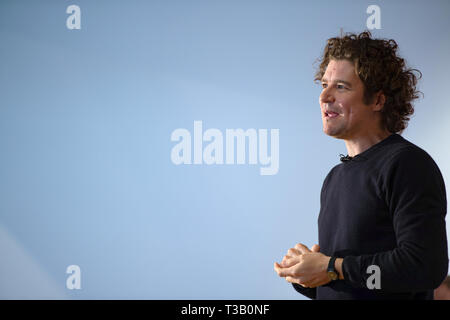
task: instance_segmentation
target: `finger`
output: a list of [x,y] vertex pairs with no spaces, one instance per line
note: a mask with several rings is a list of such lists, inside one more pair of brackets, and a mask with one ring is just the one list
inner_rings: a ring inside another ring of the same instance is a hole
[[304,245],[300,243],[298,243],[297,245],[296,243],[295,249],[299,250],[302,254],[305,253],[309,253],[311,252],[308,247],[307,247]]
[[280,277],[281,277],[280,273],[283,268],[282,267],[279,263],[275,262],[274,265],[274,269]]
[[284,260],[291,258],[292,258],[292,256],[287,254],[287,255],[284,256],[283,259]]
[[277,268],[281,268],[280,264],[277,262],[275,262],[274,265],[274,269],[277,270]]
[[290,248],[287,253],[288,256],[297,256],[301,254],[301,252],[295,248]]
[[274,268],[276,272],[277,272],[280,277],[293,276],[295,276],[295,274],[292,268],[293,267],[289,267],[285,268],[281,267],[278,263],[275,263]]
[[[297,277],[290,277],[290,281],[291,280],[294,282],[292,283],[296,283],[306,288],[310,288],[310,282],[305,279],[305,276],[301,276]],[[286,278],[288,278],[287,276]]]
[[309,288],[306,284],[302,283],[298,283],[305,288]]
[[284,269],[281,265],[276,262],[274,264],[274,269],[280,277],[282,277],[285,275],[282,275],[282,272],[284,272],[283,268]]
[[280,264],[282,267],[285,267],[285,262],[289,260],[291,257],[286,255],[287,256],[284,256]]
[[318,244],[314,244],[311,250],[313,251],[311,252],[319,252],[320,250],[320,246]]
[[296,278],[289,276],[288,276],[285,278],[287,282],[294,283],[298,283],[298,280]]
[[289,258],[283,259],[282,264],[281,262],[281,267],[286,268],[290,267],[298,263],[299,262],[297,258],[293,257],[291,257]]
[[298,278],[290,276],[287,276],[286,279],[287,282],[293,283],[300,284],[301,280]]
[[305,288],[309,288],[309,286],[303,282],[302,278],[297,277],[293,277],[289,276],[285,278],[287,282],[298,284]]

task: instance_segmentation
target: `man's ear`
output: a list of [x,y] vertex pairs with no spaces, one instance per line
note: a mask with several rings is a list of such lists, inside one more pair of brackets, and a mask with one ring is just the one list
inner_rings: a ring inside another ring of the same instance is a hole
[[378,112],[376,111],[380,111],[383,109],[386,99],[386,98],[383,92],[381,91],[380,91],[376,93],[375,100],[375,104],[373,108],[373,111]]

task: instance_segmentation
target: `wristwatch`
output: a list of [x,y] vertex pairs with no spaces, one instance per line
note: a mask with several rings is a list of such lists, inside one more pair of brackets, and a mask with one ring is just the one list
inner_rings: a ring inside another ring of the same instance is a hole
[[327,270],[327,274],[330,280],[335,281],[333,280],[337,280],[339,276],[337,271],[335,268],[335,263],[336,257],[334,257],[332,256],[329,261],[329,262]]

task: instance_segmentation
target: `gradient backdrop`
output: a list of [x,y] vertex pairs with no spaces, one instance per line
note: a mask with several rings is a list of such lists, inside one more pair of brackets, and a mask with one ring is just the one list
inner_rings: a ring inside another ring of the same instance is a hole
[[[337,2],[204,0],[134,1],[44,1],[0,0],[0,298],[99,299],[303,299],[296,291],[273,271],[273,261],[280,261],[287,250],[298,242],[311,246],[317,242],[317,220],[320,188],[327,173],[339,160],[339,153],[346,153],[344,142],[323,135],[318,98],[321,88],[313,82],[314,62],[320,55],[327,39],[343,32],[360,32],[366,29],[367,7],[376,3],[381,9],[381,29],[372,31],[374,37],[394,38],[410,66],[420,69],[424,75],[418,88],[425,94],[416,104],[416,112],[403,136],[425,149],[437,163],[450,190],[450,107],[448,102],[450,65],[450,1],[341,1]],[[280,166],[278,174],[266,177],[259,174],[260,165],[174,165],[170,160],[172,130],[185,127],[193,134],[193,120],[202,120],[204,129],[280,129]],[[66,289],[66,268],[73,264],[81,267],[81,290]],[[73,3],[81,8],[81,30],[68,30],[66,8]]]

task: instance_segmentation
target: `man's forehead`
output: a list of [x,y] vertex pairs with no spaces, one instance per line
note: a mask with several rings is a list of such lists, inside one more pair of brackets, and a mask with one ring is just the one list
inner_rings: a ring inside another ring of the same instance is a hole
[[338,78],[347,80],[349,81],[356,77],[353,64],[350,61],[346,60],[331,60],[328,65],[322,78],[322,80],[327,81],[333,81],[334,78]]

